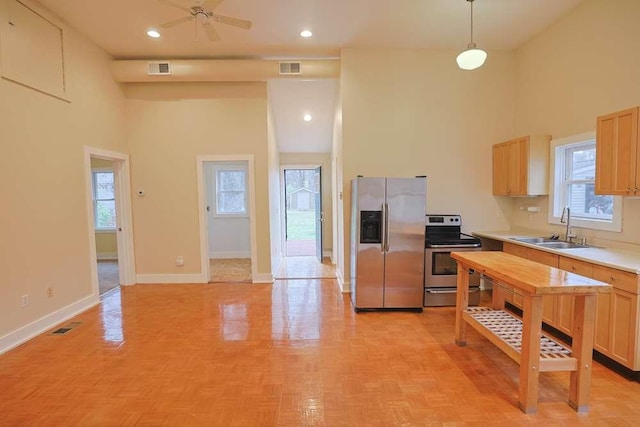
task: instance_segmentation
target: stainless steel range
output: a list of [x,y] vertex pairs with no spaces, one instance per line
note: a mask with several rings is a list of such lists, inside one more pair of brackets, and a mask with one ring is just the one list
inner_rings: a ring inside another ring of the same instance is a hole
[[[450,257],[451,252],[476,251],[481,250],[481,241],[473,236],[461,233],[462,220],[460,215],[435,215],[427,214],[426,218],[425,235],[425,276],[424,307],[443,306],[455,306],[456,302],[457,278],[457,262]],[[470,275],[469,305],[478,305],[480,298],[479,286],[480,280],[479,275]]]

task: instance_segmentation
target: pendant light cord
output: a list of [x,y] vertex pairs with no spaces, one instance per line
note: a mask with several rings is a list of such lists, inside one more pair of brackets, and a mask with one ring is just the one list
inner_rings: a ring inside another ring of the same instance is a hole
[[472,45],[474,43],[473,36],[473,3],[474,5],[473,0],[471,2],[471,41]]
[[470,19],[471,23],[471,40],[470,47],[475,46],[475,44],[473,38],[473,8],[474,0],[466,0],[470,2],[471,6],[471,15]]

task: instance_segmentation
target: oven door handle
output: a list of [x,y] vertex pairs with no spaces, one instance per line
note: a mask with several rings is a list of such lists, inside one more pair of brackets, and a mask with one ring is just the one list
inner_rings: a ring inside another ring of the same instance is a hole
[[[457,289],[450,289],[442,290],[426,288],[425,292],[433,294],[453,294],[457,293]],[[475,293],[480,291],[480,289],[477,285],[473,287],[469,287],[469,293]]]
[[428,244],[430,245],[426,249],[433,248],[479,248],[482,246],[479,244]]

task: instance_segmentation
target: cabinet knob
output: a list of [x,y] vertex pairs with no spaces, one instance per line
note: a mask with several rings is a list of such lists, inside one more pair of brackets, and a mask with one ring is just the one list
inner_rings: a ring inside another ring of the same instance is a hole
[[611,283],[613,283],[615,279],[614,276],[612,276],[610,277]]

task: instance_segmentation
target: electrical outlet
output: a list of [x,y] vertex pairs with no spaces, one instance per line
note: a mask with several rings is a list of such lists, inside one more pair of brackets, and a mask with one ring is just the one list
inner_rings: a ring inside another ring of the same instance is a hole
[[176,260],[176,265],[179,266],[183,266],[184,264],[184,260],[182,256],[178,256]]
[[23,309],[29,305],[29,295],[27,294],[21,296],[21,305]]
[[48,298],[52,298],[54,296],[54,292],[53,287],[48,287],[47,290],[47,296]]

